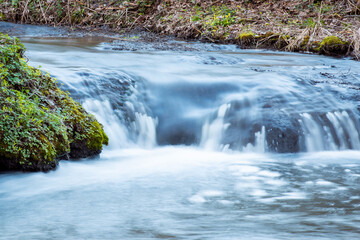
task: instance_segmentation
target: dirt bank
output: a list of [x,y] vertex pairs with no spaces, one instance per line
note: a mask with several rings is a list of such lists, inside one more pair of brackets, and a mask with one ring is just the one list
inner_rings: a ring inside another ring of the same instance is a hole
[[60,0],[18,1],[4,0],[0,2],[1,19],[6,21],[37,24],[77,26],[81,28],[111,30],[118,32],[122,32],[137,28],[166,35],[178,37],[185,39],[198,39],[210,42],[233,43],[237,44],[244,48],[264,48],[290,51],[311,52],[336,56],[350,56],[360,59],[360,0],[354,0],[291,0],[287,1],[243,0],[239,1],[227,0],[220,1],[178,0],[169,0],[161,1],[151,0],[141,1],[137,0],[121,1]]

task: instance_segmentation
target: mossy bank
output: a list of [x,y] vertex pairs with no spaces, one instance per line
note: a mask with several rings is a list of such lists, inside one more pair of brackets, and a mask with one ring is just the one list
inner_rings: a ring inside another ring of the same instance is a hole
[[93,116],[85,111],[80,104],[74,101],[69,95],[58,88],[56,80],[40,70],[28,65],[24,57],[25,48],[17,38],[11,38],[6,35],[0,34],[0,140],[0,170],[47,171],[56,168],[59,159],[68,158],[80,158],[100,154],[103,144],[108,145],[108,138],[102,127]]

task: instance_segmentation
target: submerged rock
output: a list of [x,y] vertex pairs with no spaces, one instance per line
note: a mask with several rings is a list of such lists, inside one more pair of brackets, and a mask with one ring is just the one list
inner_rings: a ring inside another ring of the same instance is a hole
[[87,157],[101,153],[103,144],[108,144],[108,138],[101,125],[93,116],[85,111],[80,104],[74,101],[69,95],[58,88],[55,80],[45,73],[28,65],[24,58],[25,49],[18,39],[0,34],[0,117],[0,170],[47,171],[56,168],[59,159],[69,155],[76,158]]

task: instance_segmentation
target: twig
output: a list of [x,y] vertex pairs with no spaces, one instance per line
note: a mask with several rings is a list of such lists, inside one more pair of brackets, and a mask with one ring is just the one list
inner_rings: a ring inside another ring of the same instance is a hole
[[96,13],[97,11],[88,7],[83,7],[88,10]]
[[54,0],[53,2],[50,2],[52,3],[48,5],[45,11],[45,16],[46,14],[50,8],[55,2]]
[[82,20],[80,24],[86,23],[89,19],[93,17],[93,15],[88,15],[87,17]]
[[133,29],[132,28],[134,25],[142,16],[139,16],[139,17],[135,19],[135,20],[132,24],[129,29]]
[[148,28],[146,26],[142,26],[149,32],[152,33],[152,31]]
[[29,10],[27,8],[29,1],[30,0],[27,0],[27,1],[24,7],[23,13],[21,18],[21,22],[23,22],[23,18],[24,20],[26,10]]
[[128,14],[128,8],[126,8],[125,13],[125,22],[127,22],[128,16],[127,12]]
[[70,0],[68,0],[67,6],[68,12],[69,23],[71,26],[71,20],[70,7]]
[[116,24],[117,26],[120,25],[120,21],[122,21],[122,17],[125,13],[125,10],[123,11],[122,12],[118,17],[118,21],[117,19]]
[[[57,25],[58,27],[68,16],[69,18],[71,20],[71,12],[75,9],[75,6],[72,10],[72,11],[68,10],[70,11],[67,11],[66,15],[61,19],[62,20],[58,22]],[[69,23],[71,26],[71,21],[70,21]]]
[[45,15],[41,4],[41,1],[39,1],[40,8],[44,19],[46,24],[48,23]]
[[[203,33],[197,28],[193,25],[190,26],[197,31],[202,35]],[[214,43],[215,41],[215,40],[205,35],[203,36],[209,40]]]

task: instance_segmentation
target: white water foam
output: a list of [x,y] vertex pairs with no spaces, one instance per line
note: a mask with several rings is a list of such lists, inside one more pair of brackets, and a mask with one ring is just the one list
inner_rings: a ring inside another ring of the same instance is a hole
[[140,113],[136,112],[135,115],[135,119],[134,126],[135,130],[137,133],[137,144],[142,147],[147,148],[151,148],[156,146],[157,145],[156,140],[156,127],[158,123],[158,119],[156,117],[155,119],[145,114]]
[[224,104],[219,107],[217,115],[217,118],[215,119],[210,123],[209,119],[203,126],[202,131],[202,135],[200,145],[202,147],[209,150],[221,150],[225,146],[221,146],[221,142],[223,133],[229,126],[229,124],[228,123],[224,123],[224,119],[225,115],[229,108],[230,108],[231,104]]
[[325,117],[327,118],[322,121],[316,120],[313,116],[307,113],[300,114],[301,118],[299,121],[302,127],[304,133],[306,150],[310,152],[328,150],[333,151],[338,150],[353,149],[360,150],[360,137],[359,132],[356,126],[358,124],[349,116],[348,112],[344,111],[336,111],[334,112],[328,112]]
[[128,132],[124,125],[120,123],[112,108],[110,102],[107,100],[103,101],[88,99],[82,104],[86,110],[94,115],[99,122],[103,125],[104,129],[110,140],[109,143],[109,147],[113,149],[129,146],[129,141]]
[[266,135],[266,131],[265,126],[262,126],[261,131],[255,133],[255,142],[254,144],[248,143],[243,149],[244,152],[250,152],[265,153],[267,149]]

